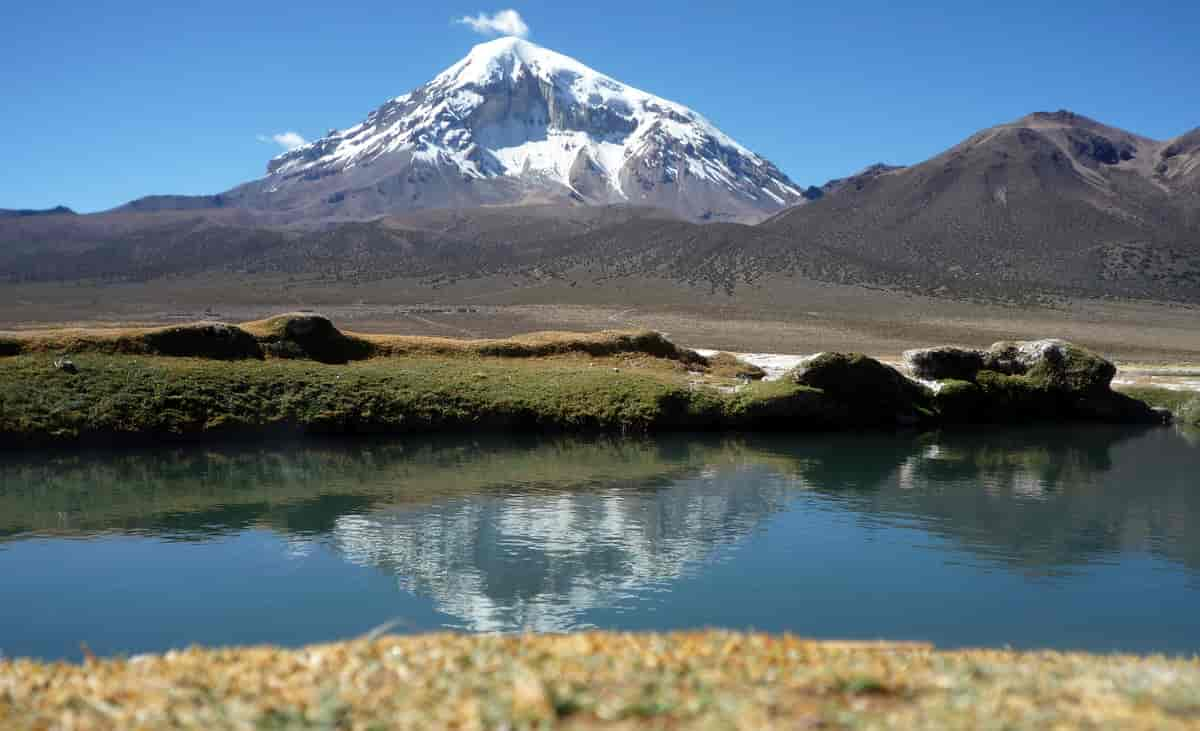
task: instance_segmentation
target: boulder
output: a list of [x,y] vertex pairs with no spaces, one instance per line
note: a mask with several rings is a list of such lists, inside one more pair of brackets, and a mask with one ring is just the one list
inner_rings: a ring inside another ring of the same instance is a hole
[[937,347],[905,351],[903,355],[904,361],[915,377],[930,380],[940,380],[951,379],[961,381],[972,381],[979,370],[983,369],[983,355],[981,351],[950,346]]
[[1081,419],[1110,422],[1152,424],[1164,422],[1164,416],[1140,401],[1112,391],[1110,386],[1117,369],[1112,363],[1084,348],[1054,338],[1033,341],[999,342],[984,351],[942,346],[905,353],[905,361],[918,377],[939,381],[941,386],[933,402],[940,418],[953,422],[1004,422],[1055,419]]
[[983,356],[983,369],[1011,375],[1023,375],[1045,387],[1072,392],[1087,393],[1107,391],[1116,372],[1116,367],[1109,361],[1083,348],[1061,340],[1047,339],[1035,341],[995,343]]
[[1061,390],[1083,392],[1096,392],[1108,389],[1116,370],[1113,364],[1088,350],[1054,338],[1034,341],[1014,342],[998,342],[985,351],[947,346],[907,351],[904,355],[905,362],[916,377],[931,380],[943,380],[976,381],[980,371],[989,371],[1009,376],[1027,376],[1038,385]]

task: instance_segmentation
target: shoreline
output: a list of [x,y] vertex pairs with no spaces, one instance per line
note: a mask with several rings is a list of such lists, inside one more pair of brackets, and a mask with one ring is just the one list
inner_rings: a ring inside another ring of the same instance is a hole
[[[57,445],[119,446],[217,439],[268,439],[278,437],[497,431],[642,433],[700,431],[816,431],[933,429],[970,424],[1097,421],[1109,423],[1162,424],[1170,415],[1150,407],[1168,407],[1183,423],[1200,425],[1200,396],[1158,387],[1109,388],[1118,369],[1098,355],[1059,340],[996,344],[1004,353],[938,348],[927,350],[933,370],[914,378],[887,363],[853,353],[823,353],[795,359],[768,354],[740,359],[731,353],[684,349],[656,332],[540,333],[496,341],[344,333],[320,315],[292,314],[240,325],[204,323],[155,329],[43,331],[0,341],[0,448]],[[978,363],[971,372],[958,373],[954,364],[964,358]],[[982,368],[984,356],[994,360],[999,371]]]

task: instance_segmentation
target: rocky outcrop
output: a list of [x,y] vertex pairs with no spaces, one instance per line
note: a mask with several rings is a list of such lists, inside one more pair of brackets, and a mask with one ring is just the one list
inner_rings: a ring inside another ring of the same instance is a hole
[[907,351],[904,355],[907,365],[915,377],[930,380],[954,379],[959,380],[971,380],[984,366],[983,356],[982,352],[949,346],[942,346],[924,349]]
[[1022,342],[999,342],[984,351],[946,346],[905,352],[905,363],[916,377],[939,383],[934,403],[943,420],[998,422],[1038,419],[1081,419],[1122,423],[1161,423],[1165,416],[1142,402],[1111,390],[1111,382],[1117,370],[1111,362],[1083,348],[1061,340],[1048,339]]

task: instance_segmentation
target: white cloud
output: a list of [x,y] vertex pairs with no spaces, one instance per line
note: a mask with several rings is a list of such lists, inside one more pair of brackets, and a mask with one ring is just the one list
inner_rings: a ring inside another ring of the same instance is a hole
[[298,133],[291,131],[284,132],[271,135],[257,135],[257,138],[260,142],[277,144],[285,150],[289,151],[307,144],[307,140]]
[[485,35],[492,35],[515,36],[523,39],[529,35],[530,29],[518,11],[511,9],[503,9],[490,16],[481,12],[476,17],[464,16],[453,22],[468,25],[476,32]]

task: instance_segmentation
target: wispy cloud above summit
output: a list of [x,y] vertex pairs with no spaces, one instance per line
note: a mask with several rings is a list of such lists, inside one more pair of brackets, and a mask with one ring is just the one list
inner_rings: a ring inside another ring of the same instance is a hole
[[467,25],[478,34],[491,36],[496,35],[526,38],[531,30],[518,11],[511,9],[502,9],[490,16],[482,12],[474,17],[464,16],[454,20],[455,23]]
[[297,132],[290,131],[269,135],[257,135],[257,138],[260,142],[277,144],[286,151],[292,150],[307,144],[307,140]]

